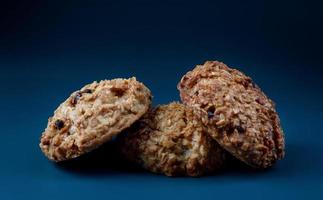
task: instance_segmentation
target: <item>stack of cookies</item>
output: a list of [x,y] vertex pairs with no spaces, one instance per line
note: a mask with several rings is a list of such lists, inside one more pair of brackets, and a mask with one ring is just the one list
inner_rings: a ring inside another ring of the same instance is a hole
[[216,61],[208,61],[198,66],[183,76],[178,85],[182,103],[173,102],[167,105],[163,105],[151,108],[151,92],[145,85],[139,82],[135,78],[107,80],[92,83],[75,92],[64,102],[60,105],[48,121],[48,125],[41,137],[40,148],[49,159],[57,162],[72,159],[84,154],[115,138],[122,153],[127,160],[152,172],[164,174],[168,176],[200,176],[214,172],[226,166],[227,158],[232,155],[248,165],[257,168],[269,168],[278,160],[284,158],[284,136],[274,104],[249,77],[237,70],[230,68],[223,63]]

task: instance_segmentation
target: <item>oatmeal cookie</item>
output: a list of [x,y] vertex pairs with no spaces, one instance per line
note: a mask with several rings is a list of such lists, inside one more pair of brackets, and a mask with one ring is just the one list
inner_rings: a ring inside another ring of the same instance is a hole
[[254,167],[261,168],[266,168],[272,166],[278,159],[282,159],[284,155],[284,135],[280,123],[279,117],[275,109],[275,105],[248,76],[237,70],[230,68],[223,63],[215,61],[208,61],[202,65],[198,65],[196,68],[184,75],[178,85],[182,101],[187,105],[200,108],[206,111],[209,119],[207,124],[215,129],[211,135],[221,146],[230,152],[239,159]]
[[53,117],[49,118],[47,127],[41,136],[40,147],[43,152],[50,160],[57,161],[61,161],[71,159],[79,156],[96,148],[100,145],[110,140],[123,130],[127,128],[148,111],[151,103],[151,94],[148,88],[134,78],[122,79],[106,80],[98,82],[94,82],[71,94],[69,98],[59,106],[54,113]]
[[[171,103],[171,104],[160,106],[150,111],[130,128],[125,135],[120,136],[120,143],[121,152],[125,155],[127,159],[150,171],[157,173],[162,173],[168,176],[198,176],[215,171],[223,166],[225,159],[225,151],[207,133],[208,129],[203,125],[202,120],[207,120],[206,114],[200,115],[197,110],[178,103]],[[204,115],[204,119],[200,117]]]

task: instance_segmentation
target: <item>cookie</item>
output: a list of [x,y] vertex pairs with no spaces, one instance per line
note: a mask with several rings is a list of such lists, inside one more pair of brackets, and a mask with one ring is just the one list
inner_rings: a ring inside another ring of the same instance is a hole
[[43,152],[50,160],[57,161],[61,161],[71,159],[79,156],[96,148],[102,144],[110,140],[122,131],[130,126],[144,114],[146,113],[150,106],[151,102],[151,94],[148,88],[134,78],[124,79],[105,80],[98,82],[94,82],[71,94],[69,98],[59,106],[54,113],[53,117],[49,118],[47,127],[41,136],[40,147]]
[[[164,174],[168,176],[198,176],[215,171],[224,165],[225,157],[225,152],[207,133],[208,129],[203,125],[202,120],[207,120],[207,117],[201,118],[197,110],[178,103],[172,103],[167,105],[159,106],[146,114],[128,130],[126,134],[119,137],[121,150],[127,159],[152,172]],[[201,116],[207,116],[205,114]]]
[[237,70],[230,68],[223,63],[215,61],[208,61],[201,65],[196,66],[196,68],[184,75],[178,85],[182,102],[188,105],[200,108],[206,111],[209,119],[207,124],[215,130],[210,134],[220,145],[231,153],[237,158],[254,167],[261,168],[266,168],[271,166],[279,159],[284,158],[284,135],[280,123],[279,117],[275,109],[275,105],[248,76]]

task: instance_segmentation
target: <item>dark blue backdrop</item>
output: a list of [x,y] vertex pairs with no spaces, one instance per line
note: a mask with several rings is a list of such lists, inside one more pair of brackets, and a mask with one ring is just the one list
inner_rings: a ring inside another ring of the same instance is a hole
[[[323,198],[323,166],[322,89],[322,22],[321,5],[315,2],[294,0],[280,1],[166,1],[162,3],[153,1],[13,1],[0,3],[0,118],[1,124],[0,199],[132,199],[165,199],[174,198],[197,199],[246,199],[318,199]],[[98,150],[95,157],[89,155],[78,161],[57,166],[46,159],[38,148],[39,138],[55,108],[73,91],[95,80],[135,76],[153,91],[155,105],[180,99],[175,85],[184,73],[206,60],[217,60],[222,61],[247,73],[276,102],[286,136],[286,158],[270,170],[256,171],[245,168],[230,169],[212,176],[197,178],[170,178],[130,169],[123,163],[116,164],[117,157],[109,145]]]

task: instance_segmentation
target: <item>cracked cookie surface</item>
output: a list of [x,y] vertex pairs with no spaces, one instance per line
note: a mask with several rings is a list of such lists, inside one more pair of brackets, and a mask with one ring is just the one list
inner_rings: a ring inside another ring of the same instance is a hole
[[211,135],[220,145],[231,153],[237,158],[254,167],[261,168],[266,168],[271,166],[279,159],[283,159],[285,146],[283,130],[281,128],[279,117],[275,109],[275,105],[248,76],[237,70],[230,68],[223,63],[216,61],[208,61],[202,65],[198,65],[191,71],[184,75],[178,85],[182,102],[190,106],[201,108],[208,113],[208,125],[215,128]]
[[[160,106],[148,112],[128,130],[125,134],[120,136],[119,147],[127,159],[152,172],[164,174],[168,176],[198,176],[215,171],[224,165],[226,152],[211,138],[207,132],[208,130],[201,120],[208,120],[199,116],[198,110],[178,103],[173,103]],[[206,117],[205,113],[203,116]]]
[[110,140],[123,130],[127,128],[148,111],[151,103],[151,94],[148,88],[134,78],[122,79],[105,80],[98,82],[94,82],[85,86],[81,89],[71,94],[69,98],[58,107],[54,113],[53,117],[49,118],[47,127],[41,136],[40,147],[43,152],[50,160],[57,161],[61,161],[71,159],[79,156],[96,148],[102,144]]

